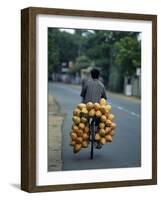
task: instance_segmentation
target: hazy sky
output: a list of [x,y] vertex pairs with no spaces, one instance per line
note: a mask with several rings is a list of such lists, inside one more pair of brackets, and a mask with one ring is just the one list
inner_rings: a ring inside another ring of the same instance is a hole
[[65,31],[73,34],[74,33],[74,29],[60,29],[60,31]]

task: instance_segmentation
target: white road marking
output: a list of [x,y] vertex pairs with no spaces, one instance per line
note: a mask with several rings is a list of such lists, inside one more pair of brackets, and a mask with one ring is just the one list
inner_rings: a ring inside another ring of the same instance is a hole
[[131,113],[131,114],[137,117],[140,117],[140,115],[136,114],[138,113],[132,112]]
[[113,106],[111,107],[114,107],[129,114],[136,117],[140,118],[140,115],[136,113],[126,109],[120,106],[116,105],[112,103],[111,104],[111,100],[109,103]]
[[118,109],[123,110],[123,107],[119,106],[117,106]]

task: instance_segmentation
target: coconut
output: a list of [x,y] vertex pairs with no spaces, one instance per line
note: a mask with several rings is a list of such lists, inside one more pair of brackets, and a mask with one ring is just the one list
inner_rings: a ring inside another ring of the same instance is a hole
[[83,142],[83,138],[81,137],[77,137],[75,141],[77,142],[75,143],[81,144]]
[[80,128],[77,132],[77,136],[80,137],[84,136],[83,135],[83,130],[81,129]]
[[80,122],[80,117],[76,116],[73,116],[72,120],[73,120],[75,124],[79,124]]
[[84,141],[88,140],[89,136],[87,133],[83,133],[83,136],[82,137]]
[[93,109],[91,109],[88,114],[89,114],[90,117],[94,117],[95,115],[95,110]]
[[76,140],[77,136],[77,134],[73,132],[70,134],[72,140]]
[[110,111],[112,107],[110,107],[112,106],[108,104],[107,106],[106,104],[106,108],[109,112]]
[[82,143],[82,147],[85,148],[89,147],[88,146],[88,142],[87,141],[83,141]]
[[102,123],[103,122],[106,122],[106,116],[104,115],[102,115],[100,119]]
[[100,129],[99,132],[100,136],[103,137],[105,136],[105,130],[104,129]]
[[102,114],[105,114],[106,112],[106,107],[107,106],[104,105],[100,106],[100,110]]
[[109,135],[113,136],[112,137],[116,134],[115,133],[113,130],[109,132]]
[[116,128],[117,125],[113,122],[111,124],[111,128],[112,130]]
[[99,111],[96,111],[95,115],[96,115],[99,119],[102,115],[101,111],[97,110]]
[[82,103],[80,103],[80,105],[79,103],[77,107],[81,110],[84,108],[86,108],[86,104]]
[[99,123],[99,127],[100,129],[104,129],[105,127],[105,123]]
[[79,118],[81,110],[77,108],[73,111],[73,115],[76,116],[78,116]]
[[79,123],[79,128],[84,129],[85,128],[85,124],[83,123]]
[[112,142],[112,136],[109,134],[105,136],[107,142]]
[[88,112],[87,108],[82,108],[81,113],[82,114],[87,115],[88,113]]
[[109,116],[109,112],[105,111],[107,112],[104,114],[108,120]]
[[73,124],[72,126],[72,130],[75,132],[77,132],[79,129],[77,125]]
[[71,146],[75,146],[76,143],[73,139],[70,144]]
[[109,115],[109,120],[113,121],[111,120],[113,120],[115,116],[112,114]]
[[110,127],[106,127],[105,129],[105,133],[108,134],[110,134],[108,133],[112,130],[111,129]]
[[96,111],[100,109],[100,104],[98,103],[94,103],[94,108]]
[[111,122],[112,124],[111,120],[107,119],[105,123],[107,124],[105,125],[109,127],[110,125],[111,127]]
[[89,127],[87,125],[84,130],[85,133],[89,133]]
[[111,112],[110,111],[110,107],[112,107],[108,104],[109,105],[105,105],[106,114],[107,113]]
[[87,110],[91,110],[94,106],[95,105],[91,102],[88,102],[86,105]]
[[101,137],[99,133],[96,133],[95,138],[96,141],[98,141],[102,138]]
[[106,144],[106,140],[103,136],[100,140],[100,142],[102,145]]
[[73,151],[74,153],[78,153],[81,149],[82,145],[80,144],[76,144],[74,147]]
[[106,99],[102,98],[101,98],[100,102],[99,102],[101,106],[103,106],[107,105],[107,103]]
[[83,117],[79,120],[83,123],[86,123],[87,122],[87,118],[85,117]]

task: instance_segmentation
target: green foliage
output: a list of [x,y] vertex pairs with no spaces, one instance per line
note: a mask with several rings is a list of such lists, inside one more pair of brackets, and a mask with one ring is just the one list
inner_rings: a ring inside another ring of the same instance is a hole
[[75,60],[75,59],[77,56],[77,46],[76,41],[73,37],[73,35],[69,33],[64,31],[60,31],[59,29],[51,28],[49,28],[48,31],[48,67],[49,73],[56,72],[60,72],[61,70],[61,64],[64,62],[68,64],[69,61]]
[[113,91],[122,91],[123,87],[124,77],[127,75],[134,75],[137,67],[141,67],[141,45],[138,39],[138,33],[134,32],[111,31],[99,30],[83,30],[75,29],[74,33],[67,32],[60,29],[52,28],[48,28],[48,59],[49,73],[56,72],[61,72],[61,66],[64,62],[68,64],[69,60],[73,62],[75,67],[71,68],[70,72],[74,74],[79,71],[83,68],[88,67],[92,65],[100,69],[106,87]]
[[91,64],[91,62],[89,58],[84,55],[77,57],[75,62],[75,66],[72,68],[70,68],[69,73],[74,74],[76,74],[78,72],[80,74],[81,69],[89,67]]
[[137,66],[138,67],[140,67],[141,53],[140,55],[141,48],[140,41],[139,43],[136,37],[131,37],[127,36],[120,39],[120,40],[115,43],[114,47],[116,50],[115,63],[118,65],[122,66],[122,73],[129,75],[131,75],[135,74]]
[[60,31],[56,30],[49,28],[48,31],[48,69],[49,73],[52,73],[54,71],[58,71],[59,63],[59,56],[58,45],[57,40],[59,36],[59,32]]
[[64,32],[59,31],[59,37],[60,37],[62,38],[58,41],[59,46],[60,58],[60,63],[65,62],[67,63],[72,60],[76,60],[75,59],[77,56],[77,45],[75,39],[74,40],[73,35],[67,32],[63,31]]
[[121,72],[121,68],[120,66],[112,65],[110,69],[109,77],[108,88],[109,89],[112,91],[120,92],[124,91],[123,90],[124,74],[122,73]]
[[77,71],[80,71],[81,69],[89,67],[89,66],[91,63],[90,59],[84,55],[80,56],[76,58],[75,66],[77,69]]

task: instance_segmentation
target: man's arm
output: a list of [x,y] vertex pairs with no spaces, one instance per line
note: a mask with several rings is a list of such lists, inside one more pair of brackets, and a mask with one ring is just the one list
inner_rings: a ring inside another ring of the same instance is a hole
[[107,99],[105,87],[103,87],[103,88],[102,96],[100,97]]
[[86,88],[84,84],[82,87],[82,89],[80,95],[82,98],[83,103],[85,98],[86,92]]

